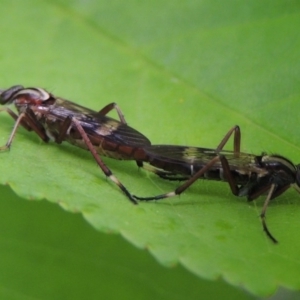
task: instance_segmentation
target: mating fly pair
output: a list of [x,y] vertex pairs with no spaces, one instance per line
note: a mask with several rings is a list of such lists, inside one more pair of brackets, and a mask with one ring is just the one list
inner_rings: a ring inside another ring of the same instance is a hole
[[[21,86],[14,86],[6,90],[0,90],[0,104],[15,104],[18,114],[7,108],[1,110],[7,112],[16,121],[8,141],[0,150],[9,149],[17,129],[20,125],[29,130],[35,131],[43,141],[48,142],[50,139],[59,144],[65,141],[90,151],[97,163],[104,173],[108,177],[124,192],[131,202],[157,200],[179,195],[200,178],[227,182],[233,194],[237,196],[245,196],[250,200],[254,200],[263,194],[267,195],[261,214],[263,228],[270,239],[275,243],[277,242],[268,229],[265,220],[266,209],[270,201],[283,193],[292,185],[300,192],[300,167],[282,156],[262,154],[257,156],[240,152],[240,146],[241,134],[238,126],[233,127],[225,136],[216,149],[168,145],[151,145],[150,141],[142,134],[128,126],[121,111],[116,104],[112,103],[106,106],[98,112],[94,111],[53,95],[40,88],[25,88]],[[117,159],[135,160],[139,166],[144,167],[144,163],[148,163],[145,168],[168,180],[185,180],[187,181],[171,192],[152,197],[140,197],[132,195],[103,162],[98,154]],[[222,150],[233,133],[234,137],[234,147],[233,151]],[[121,121],[114,120],[105,115],[115,108]]]

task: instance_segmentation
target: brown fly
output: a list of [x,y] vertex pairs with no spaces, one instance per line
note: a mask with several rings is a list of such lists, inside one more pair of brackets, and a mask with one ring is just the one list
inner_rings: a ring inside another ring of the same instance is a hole
[[[59,144],[66,141],[81,148],[89,150],[97,163],[106,176],[112,180],[126,195],[135,205],[137,202],[121,182],[116,178],[108,167],[104,163],[99,155],[107,156],[115,159],[140,161],[144,156],[142,147],[150,145],[150,141],[143,134],[128,126],[122,113],[118,106],[114,103],[109,104],[98,112],[92,110],[62,98],[55,96],[43,89],[39,88],[25,88],[21,85],[17,85],[5,90],[0,90],[0,104],[5,105],[14,104],[16,108],[17,113],[7,107],[0,110],[5,111],[15,120],[14,126],[6,145],[0,148],[0,150],[9,149],[18,128],[21,126],[29,131],[33,131],[45,142],[52,140]],[[117,111],[120,121],[111,118],[105,115],[113,109]]]

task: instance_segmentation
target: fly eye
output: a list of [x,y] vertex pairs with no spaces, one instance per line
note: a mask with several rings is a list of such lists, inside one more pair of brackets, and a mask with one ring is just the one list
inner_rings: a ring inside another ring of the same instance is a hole
[[15,85],[17,86],[13,86],[10,88],[5,90],[1,90],[0,93],[0,103],[2,104],[6,104],[11,102],[15,99],[14,98],[13,96],[17,93],[21,91],[24,87],[20,85]]
[[296,183],[299,188],[300,188],[300,164],[296,166]]

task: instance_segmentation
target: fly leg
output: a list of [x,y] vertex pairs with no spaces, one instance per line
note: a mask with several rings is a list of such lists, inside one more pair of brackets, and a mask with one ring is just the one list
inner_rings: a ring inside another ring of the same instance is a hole
[[90,140],[80,123],[76,118],[72,117],[71,122],[75,127],[81,136],[87,147],[93,156],[96,161],[98,165],[106,176],[116,184],[126,195],[133,204],[137,204],[137,202],[134,198],[120,181],[115,177],[111,171],[105,164],[97,153]]
[[278,243],[278,242],[273,236],[270,232],[267,226],[265,218],[266,216],[266,211],[269,203],[271,199],[275,189],[276,189],[276,185],[274,184],[272,184],[270,188],[269,192],[263,206],[260,216],[263,228],[263,229],[267,235],[274,243]]
[[290,186],[288,183],[288,185],[284,185],[278,188],[278,184],[273,183],[266,186],[262,186],[261,188],[257,190],[253,193],[249,195],[248,200],[253,200],[260,196],[268,191],[268,193],[261,212],[260,215],[261,220],[263,228],[263,229],[267,235],[275,244],[278,243],[278,242],[268,229],[266,222],[266,213],[270,200],[271,200],[277,197],[286,191]]
[[[117,104],[113,102],[114,103],[111,103],[102,108],[99,112],[99,114],[103,115],[107,115],[108,113],[114,109],[117,111],[119,118],[122,124],[127,125],[127,123],[125,119],[124,115],[121,110]],[[136,161],[137,166],[140,168],[140,167],[145,168],[143,162],[139,161]]]
[[62,142],[65,138],[67,134],[71,127],[72,122],[72,118],[71,116],[67,116],[63,122],[60,126],[59,133],[57,137],[55,137],[55,142],[59,144],[63,143]]
[[22,126],[29,131],[33,130],[37,133],[40,138],[45,142],[49,142],[49,139],[44,128],[38,121],[35,116],[33,112],[28,108],[23,112],[18,115],[8,108],[7,108],[0,110],[2,111],[6,111],[15,121],[15,123],[12,131],[8,140],[4,146],[0,147],[0,151],[2,151],[10,149],[10,147],[15,136],[17,130],[19,126]]
[[137,202],[122,183],[115,177],[111,171],[105,164],[97,153],[88,136],[84,130],[80,123],[76,118],[69,116],[68,116],[61,125],[59,133],[55,140],[56,143],[60,144],[65,138],[68,133],[69,129],[70,131],[73,124],[74,125],[81,137],[85,143],[89,151],[90,151],[98,165],[106,176],[116,184],[126,195],[132,203],[137,204]]
[[121,123],[126,124],[127,124],[127,123],[123,114],[121,110],[117,104],[113,102],[114,103],[111,103],[102,108],[99,112],[99,114],[103,115],[107,115],[108,113],[114,109],[117,111],[119,118],[121,122]]
[[236,196],[240,195],[239,194],[239,188],[236,183],[236,181],[232,175],[228,162],[225,156],[221,155],[219,156],[223,171],[225,181],[227,181],[230,187],[232,194],[234,194]]
[[240,152],[241,136],[240,126],[236,125],[228,131],[228,132],[224,137],[216,149],[217,153],[222,150],[224,146],[225,146],[232,134],[234,134],[234,142],[233,147],[234,145],[234,149],[233,151],[237,154],[241,153]]
[[[4,111],[8,113],[16,122],[18,118],[20,116],[15,113],[15,112],[8,108],[2,108],[1,107],[0,112]],[[33,129],[27,124],[29,123],[26,123],[24,118],[20,121],[20,125],[24,127],[26,130],[30,131]]]
[[134,198],[140,200],[145,201],[158,200],[174,196],[179,195],[183,192],[189,187],[198,179],[206,173],[204,172],[206,172],[211,169],[216,162],[220,160],[219,156],[216,156],[212,159],[196,173],[183,184],[181,185],[173,191],[168,193],[163,194],[151,197],[139,197],[134,195]]

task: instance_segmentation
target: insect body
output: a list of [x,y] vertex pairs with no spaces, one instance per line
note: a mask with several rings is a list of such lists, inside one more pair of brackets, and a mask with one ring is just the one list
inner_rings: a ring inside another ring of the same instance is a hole
[[[6,107],[0,110],[5,111],[15,120],[15,124],[7,143],[0,150],[4,150],[10,147],[17,129],[20,125],[30,131],[35,131],[44,142],[48,142],[50,139],[59,144],[65,141],[90,151],[97,163],[104,173],[108,177],[122,190],[133,203],[137,205],[137,200],[147,201],[163,199],[181,194],[198,179],[218,180],[227,182],[233,194],[237,196],[245,196],[250,200],[254,200],[263,194],[267,194],[262,210],[260,214],[264,231],[273,242],[278,243],[268,229],[265,219],[266,212],[269,202],[283,193],[292,185],[300,192],[300,165],[295,165],[289,160],[279,155],[268,155],[264,153],[260,155],[254,155],[240,152],[240,146],[241,134],[238,126],[233,127],[225,136],[216,149],[168,145],[152,145],[146,137],[134,129],[128,126],[121,111],[114,102],[97,112],[55,96],[40,88],[25,88],[21,86],[14,86],[6,90],[0,90],[0,105],[15,104],[18,114]],[[99,154],[118,159],[135,160],[139,166],[143,166],[163,178],[170,180],[185,180],[187,181],[171,192],[151,197],[140,197],[131,195],[125,187],[113,174],[100,158]],[[233,151],[222,150],[233,133],[234,137],[234,147]],[[118,112],[120,122],[105,115],[113,109]]]
[[[15,124],[9,139],[4,147],[1,147],[0,150],[4,150],[10,147],[17,129],[20,125],[30,131],[34,130],[45,143],[51,140],[59,144],[64,140],[79,147],[89,150],[92,154],[97,163],[104,173],[107,176],[123,191],[132,202],[136,204],[136,201],[121,182],[116,178],[100,158],[99,154],[117,159],[134,160],[139,161],[144,154],[142,147],[146,145],[150,145],[150,141],[143,135],[134,129],[128,126],[121,111],[115,103],[111,103],[98,112],[89,109],[64,99],[54,96],[43,89],[39,88],[28,88],[18,85],[5,90],[0,90],[0,104],[14,104],[19,114],[17,114],[7,107],[0,110],[5,111],[15,120]],[[105,115],[113,109],[116,109],[120,119],[120,122]]]
[[[266,210],[270,201],[283,193],[291,186],[295,187],[298,192],[300,192],[300,165],[295,165],[289,160],[279,155],[268,155],[264,153],[261,155],[253,155],[240,152],[240,130],[237,125],[229,131],[216,149],[167,145],[151,145],[143,148],[147,157],[143,159],[153,167],[149,169],[156,173],[161,177],[165,179],[176,180],[179,174],[181,180],[187,179],[187,181],[171,192],[151,197],[144,198],[135,196],[136,199],[147,201],[153,200],[157,200],[181,194],[199,178],[211,180],[220,180],[228,183],[233,194],[237,196],[246,196],[250,201],[255,199],[263,194],[267,194],[265,202],[260,215],[264,231],[273,242],[277,244],[277,241],[269,231],[265,220]],[[223,148],[232,134],[234,134],[234,151],[229,151],[223,150]]]

